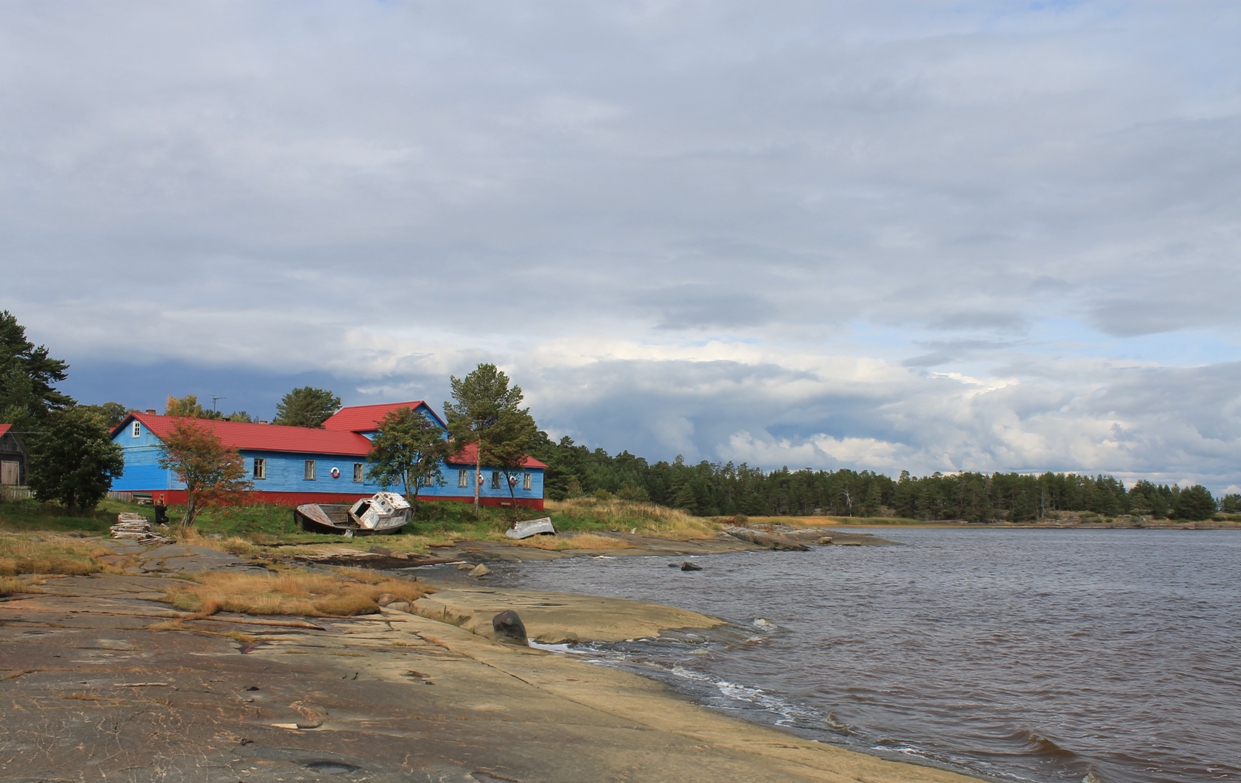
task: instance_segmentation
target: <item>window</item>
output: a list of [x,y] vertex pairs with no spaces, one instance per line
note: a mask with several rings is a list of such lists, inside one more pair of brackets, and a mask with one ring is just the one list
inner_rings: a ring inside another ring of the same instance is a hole
[[266,462],[265,458],[259,458],[255,457],[253,461],[253,478],[257,480],[261,480],[266,478],[265,473]]
[[141,436],[141,424],[137,421],[132,422],[132,437],[137,438]]
[[304,470],[304,479],[310,481],[316,480],[316,460],[306,460]]
[[501,485],[501,471],[492,471],[491,480],[491,489],[499,489]]
[[434,477],[429,475],[420,478],[420,482],[422,486],[427,487],[433,486],[434,482]]
[[353,481],[356,483],[363,483],[364,479],[364,463],[353,463]]
[[523,490],[528,491],[532,490],[532,474],[528,472],[523,475]]
[[468,479],[468,470],[464,469],[460,469],[458,475],[458,487],[464,488],[469,486]]

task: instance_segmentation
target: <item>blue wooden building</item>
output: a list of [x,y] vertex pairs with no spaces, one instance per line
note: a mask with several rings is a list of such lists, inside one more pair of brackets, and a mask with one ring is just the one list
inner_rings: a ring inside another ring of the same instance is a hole
[[[446,423],[423,401],[342,408],[319,429],[201,419],[194,422],[211,429],[225,446],[239,450],[255,486],[256,501],[295,506],[307,502],[344,503],[384,490],[400,491],[400,487],[381,487],[367,480],[366,459],[379,424],[390,411],[410,407],[447,432]],[[473,485],[481,479],[480,498],[485,505],[508,506],[515,500],[517,505],[542,510],[545,464],[528,456],[512,486],[501,471],[485,466],[476,474],[473,449],[467,448],[441,465],[444,483],[420,487],[419,497],[428,500],[473,501]],[[185,502],[184,486],[173,472],[158,466],[162,443],[180,419],[133,411],[113,433],[112,440],[124,449],[125,472],[113,482],[113,492],[163,494],[169,504]]]

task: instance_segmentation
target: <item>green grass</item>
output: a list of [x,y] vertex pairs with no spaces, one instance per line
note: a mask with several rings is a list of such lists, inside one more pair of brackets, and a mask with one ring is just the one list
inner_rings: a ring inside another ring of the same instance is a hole
[[[114,524],[118,513],[140,511],[144,508],[121,502],[106,500],[93,512],[78,511],[71,515],[62,507],[52,504],[45,504],[32,500],[0,501],[0,530],[13,531],[35,530],[59,532],[79,532],[95,534],[107,534],[109,526]],[[146,516],[153,519],[153,510],[148,505],[145,512]]]

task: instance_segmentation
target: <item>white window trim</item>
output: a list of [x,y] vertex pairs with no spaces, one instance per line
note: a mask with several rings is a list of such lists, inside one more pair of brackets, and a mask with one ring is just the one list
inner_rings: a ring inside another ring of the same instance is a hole
[[354,463],[353,472],[353,481],[356,483],[364,483],[364,463]]
[[266,478],[265,472],[266,464],[266,458],[261,458],[255,457],[253,460],[253,464],[252,475],[255,480],[265,480]]
[[531,473],[525,472],[523,478],[523,491],[531,491],[532,489],[533,477]]
[[459,469],[458,476],[458,488],[469,487],[469,478],[467,469]]
[[304,468],[304,480],[313,481],[317,480],[317,460],[306,460]]
[[141,423],[135,420],[132,424],[132,430],[131,428],[132,437],[137,438],[141,437]]

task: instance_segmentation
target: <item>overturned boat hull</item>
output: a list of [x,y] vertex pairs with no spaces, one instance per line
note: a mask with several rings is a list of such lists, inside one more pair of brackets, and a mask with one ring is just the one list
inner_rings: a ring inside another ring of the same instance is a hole
[[506,536],[511,539],[522,539],[538,535],[557,535],[550,516],[538,519],[525,521],[515,523],[513,527],[506,532]]

